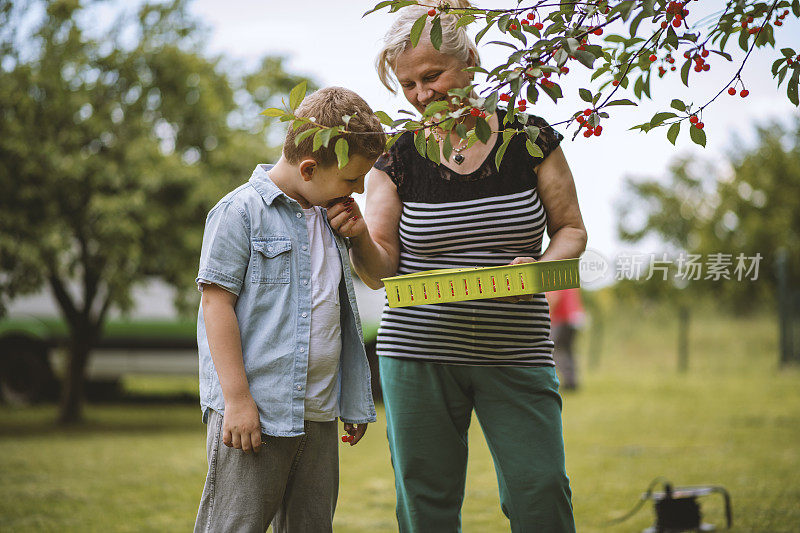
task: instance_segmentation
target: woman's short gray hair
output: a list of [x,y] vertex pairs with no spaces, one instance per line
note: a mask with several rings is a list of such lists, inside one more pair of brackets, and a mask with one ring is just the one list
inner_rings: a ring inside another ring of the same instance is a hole
[[[427,14],[429,7],[421,6],[409,6],[400,10],[397,17],[388,30],[384,37],[384,43],[376,59],[376,67],[379,79],[392,93],[396,93],[396,86],[394,74],[394,66],[398,56],[411,46],[410,35],[412,27],[420,17]],[[480,66],[480,59],[476,45],[468,35],[464,27],[456,28],[458,16],[441,12],[440,17],[442,28],[442,43],[440,49],[441,53],[451,55],[467,64],[472,54],[475,66]],[[449,0],[448,4],[453,8],[471,8],[470,2],[463,0]],[[429,39],[432,22],[428,21],[423,31],[421,39]]]

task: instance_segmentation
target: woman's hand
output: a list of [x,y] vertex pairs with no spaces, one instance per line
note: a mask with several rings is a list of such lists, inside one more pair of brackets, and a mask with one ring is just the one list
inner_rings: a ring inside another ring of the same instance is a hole
[[[511,296],[505,297],[493,298],[493,300],[512,303],[517,303],[525,301],[533,301],[534,297],[534,294],[522,294],[524,295]],[[508,265],[514,265],[526,263],[531,263],[536,262],[536,259],[529,257],[517,257]]]
[[349,197],[343,201],[335,204],[327,209],[327,216],[333,230],[337,232],[340,236],[350,238],[355,237],[363,233],[367,228],[359,207],[352,197]]

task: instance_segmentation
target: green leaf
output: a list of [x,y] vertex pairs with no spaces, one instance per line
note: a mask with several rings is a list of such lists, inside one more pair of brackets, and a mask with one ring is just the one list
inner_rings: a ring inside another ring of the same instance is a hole
[[681,79],[685,86],[689,87],[688,81],[689,73],[691,66],[692,60],[688,59],[684,64],[681,69],[680,73],[681,75]]
[[284,115],[285,111],[281,109],[275,108],[268,108],[263,111],[259,114],[269,117],[280,117]]
[[452,143],[450,137],[450,132],[447,131],[442,143],[442,153],[445,161],[449,161],[451,157],[452,153]]
[[379,119],[381,123],[387,126],[392,127],[394,126],[393,121],[389,115],[385,112],[380,110],[375,112],[375,114]]
[[416,47],[418,43],[426,23],[428,17],[427,13],[418,18],[413,25],[409,36],[412,47]]
[[487,23],[487,25],[481,30],[476,34],[475,40],[476,46],[480,41],[481,39],[492,26],[493,24],[494,26],[494,21]]
[[491,129],[487,122],[484,118],[478,117],[476,122],[475,133],[478,139],[483,143],[487,143],[492,133]]
[[551,85],[553,86],[541,87],[547,95],[551,97],[551,98],[556,103],[558,99],[563,97],[561,87],[557,84]]
[[670,112],[659,112],[654,115],[650,121],[650,126],[655,126],[661,124],[666,120],[670,118],[675,118],[678,116],[674,113]]
[[671,103],[671,107],[683,113],[686,109],[686,105],[681,100],[677,99],[673,99]]
[[474,16],[470,15],[465,15],[460,17],[455,26],[456,29],[470,24],[476,20]]
[[436,50],[440,49],[442,42],[442,29],[440,17],[436,16],[432,23],[430,34],[430,39],[431,43]]
[[591,103],[592,101],[592,93],[588,90],[584,88],[579,88],[579,95],[580,97],[583,101]]
[[298,84],[290,91],[289,100],[289,105],[292,111],[295,111],[305,97],[307,85],[307,82],[304,80]]
[[484,100],[483,107],[487,113],[491,114],[495,113],[497,106],[498,98],[498,94],[495,90]]
[[374,12],[392,4],[394,0],[385,0],[383,1],[378,3],[376,6],[369,10],[365,12],[362,16],[362,18]]
[[588,68],[592,69],[596,56],[592,53],[588,51],[583,51],[579,50],[574,53],[575,58],[582,64]]
[[322,145],[327,148],[331,137],[335,130],[334,128],[326,128],[318,130],[314,136],[313,145],[313,151],[317,151]]
[[499,170],[505,152],[510,142],[513,137],[513,134],[506,139],[505,139],[496,153],[495,160],[495,164],[497,169]]
[[690,130],[690,137],[695,143],[704,147],[706,146],[706,135],[704,131],[696,127],[693,126],[689,128]]
[[543,158],[544,155],[540,147],[532,142],[531,142],[529,138],[526,142],[526,148],[528,152],[532,157],[537,158]]
[[338,168],[340,169],[344,168],[347,164],[349,160],[349,146],[347,140],[342,137],[340,137],[336,142],[334,149],[335,153],[337,157],[338,164]]
[[637,106],[638,104],[628,99],[618,99],[609,102],[604,105],[607,106],[618,106],[622,105],[627,106]]
[[317,128],[310,128],[302,132],[295,137],[295,144],[296,146],[304,140],[310,136],[316,133],[318,130]]
[[436,140],[433,134],[428,136],[427,145],[427,157],[436,164],[440,164],[440,149],[439,144]]
[[667,133],[667,138],[674,146],[680,130],[680,122],[674,122],[670,127]]
[[415,147],[419,153],[422,157],[426,157],[427,145],[426,138],[424,134],[424,130],[419,129],[414,135],[414,139]]
[[533,142],[536,141],[540,133],[540,128],[536,126],[530,125],[525,127],[525,132],[529,141]]
[[395,134],[388,137],[386,142],[385,151],[387,151],[388,152],[391,147],[405,132],[399,132]]
[[798,97],[798,84],[800,80],[800,69],[794,68],[793,74],[788,82],[787,89],[787,95],[789,99],[795,106],[799,106]]

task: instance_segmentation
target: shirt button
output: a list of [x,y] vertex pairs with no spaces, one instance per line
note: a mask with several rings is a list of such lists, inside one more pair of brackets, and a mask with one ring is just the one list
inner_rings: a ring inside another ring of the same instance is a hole
[[308,285],[308,280],[303,280],[303,284],[306,285]]
[[299,349],[299,350],[301,353],[305,352],[305,348],[301,346]]
[[272,246],[267,246],[267,250],[271,252],[273,250]]
[[309,248],[305,245],[303,245],[302,247],[302,251],[303,249],[304,251],[308,249]]
[[305,318],[309,315],[305,312],[304,312],[300,315],[304,318]]
[[297,385],[296,388],[298,391],[302,390],[302,386],[301,385]]
[[297,218],[301,218],[302,217],[302,213],[298,212],[297,211],[296,216]]

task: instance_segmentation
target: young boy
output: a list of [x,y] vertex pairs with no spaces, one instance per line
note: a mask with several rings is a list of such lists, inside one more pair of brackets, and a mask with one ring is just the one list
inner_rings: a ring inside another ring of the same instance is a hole
[[[309,95],[296,111],[297,116],[314,117],[317,124],[332,126],[342,124],[342,115],[351,115],[347,130],[363,134],[345,134],[350,147],[349,164],[339,170],[333,143],[312,152],[313,134],[295,146],[295,137],[310,126],[288,129],[282,156],[275,166],[258,165],[249,181],[227,195],[208,213],[197,280],[202,296],[198,320],[201,407],[207,427],[208,472],[194,531],[265,531],[271,522],[275,532],[330,532],[338,493],[337,418],[341,418],[354,446],[375,418],[368,367],[353,288],[348,255],[343,239],[331,232],[323,206],[352,202],[351,193],[363,192],[365,175],[383,150],[385,139],[379,122],[365,101],[351,91],[333,86]],[[364,224],[358,217],[351,217],[347,224]]]

